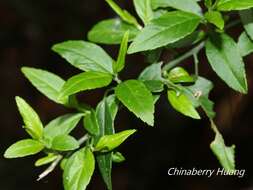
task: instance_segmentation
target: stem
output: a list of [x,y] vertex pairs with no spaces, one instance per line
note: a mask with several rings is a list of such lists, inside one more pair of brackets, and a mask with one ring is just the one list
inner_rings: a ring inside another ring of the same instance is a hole
[[162,70],[164,71],[162,72],[167,71],[174,67],[184,60],[194,55],[195,54],[197,54],[204,46],[205,42],[202,42],[195,47],[189,51],[177,58],[171,61],[164,66]]
[[194,60],[195,70],[195,74],[198,78],[199,74],[199,60],[197,54],[193,54]]
[[[37,180],[38,181],[39,181],[44,178],[52,172],[64,157],[62,155],[58,155],[57,159],[53,162],[51,164],[45,171],[40,174]],[[79,145],[81,145],[86,142],[89,138],[89,136],[90,135],[86,134],[78,140]]]
[[61,155],[59,155],[57,159],[53,162],[52,163],[44,172],[40,174],[37,180],[38,181],[39,181],[45,177],[54,170],[60,161],[62,160],[63,156]]

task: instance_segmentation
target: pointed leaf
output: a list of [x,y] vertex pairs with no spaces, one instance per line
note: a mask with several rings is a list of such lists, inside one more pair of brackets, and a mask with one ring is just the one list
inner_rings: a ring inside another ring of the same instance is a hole
[[115,90],[115,93],[118,99],[132,112],[139,118],[143,121],[152,126],[154,125],[154,109],[153,98],[151,93],[141,81],[135,80],[128,80],[118,85]]
[[48,123],[44,129],[44,137],[49,140],[52,141],[52,139],[58,136],[63,135],[68,135],[76,126],[80,120],[84,115],[85,114],[79,113],[75,113],[73,114],[66,114],[55,119]]
[[248,36],[246,33],[247,32],[243,32],[240,36],[238,42],[238,48],[240,52],[240,53],[242,56],[246,56],[252,53],[253,51],[253,42]]
[[[235,170],[235,145],[233,145],[229,147],[226,146],[224,140],[222,136],[217,129],[215,132],[216,133],[215,138],[215,139],[210,145],[210,147],[213,152],[219,161],[222,166],[228,171],[233,170]],[[212,125],[214,125],[213,123]]]
[[177,94],[177,92],[173,90],[169,90],[168,93],[168,99],[173,108],[184,115],[191,117],[195,119],[200,119],[200,117],[198,113],[195,109],[192,102],[191,101],[184,93],[181,93]]
[[199,24],[201,18],[193,14],[179,11],[173,11],[162,15],[162,16],[151,21],[151,23],[144,28],[141,33],[137,35],[133,42],[130,46],[128,52],[130,54],[142,51],[151,50],[168,45],[168,44],[173,43],[185,37],[190,34],[196,29]]
[[195,0],[152,0],[152,5],[154,9],[156,9],[160,7],[164,8],[169,7],[170,7],[187,12],[193,13],[201,16],[201,8],[197,3]]
[[69,96],[73,94],[75,94],[82,91],[94,89],[104,87],[110,84],[112,80],[112,76],[110,74],[98,72],[94,72],[90,71],[91,72],[87,72],[76,75],[67,80],[62,89],[60,94],[59,99],[61,99],[67,96]]
[[40,139],[42,137],[43,133],[43,126],[38,115],[37,114],[33,109],[25,100],[20,97],[17,96],[16,99],[16,104],[17,102],[18,109],[21,115],[22,116],[26,131],[30,134],[32,138],[36,139]]
[[85,190],[90,181],[94,171],[95,167],[95,162],[93,154],[89,148],[86,147],[74,153],[67,161],[64,168],[63,179],[64,185],[64,189],[67,190]]
[[51,154],[50,154],[45,157],[39,159],[35,162],[35,166],[37,167],[48,164],[54,161],[58,158],[59,155]]
[[167,76],[170,81],[174,83],[183,83],[194,82],[194,78],[191,76],[189,74],[184,68],[180,67],[176,67],[172,69],[168,74],[168,76]]
[[16,158],[23,157],[36,154],[42,150],[43,150],[44,146],[39,142],[35,140],[30,139],[26,139],[17,142],[12,145],[5,151],[4,156],[6,158]]
[[120,44],[125,33],[125,32],[129,31],[129,41],[132,41],[136,36],[139,32],[139,30],[135,27],[122,21],[121,19],[115,18],[116,19],[112,19],[104,20],[98,23],[89,31],[88,36],[89,41],[96,42],[94,43],[111,44]]
[[112,158],[113,162],[118,163],[124,162],[126,160],[124,156],[119,152],[115,152],[114,154],[113,152]]
[[133,1],[134,3],[135,9],[138,15],[142,20],[144,24],[148,24],[151,19],[152,21],[153,17],[153,13],[151,5],[151,0],[135,0]]
[[217,11],[207,11],[209,12],[205,13],[205,17],[207,20],[209,22],[213,24],[220,29],[223,30],[225,23],[223,17],[221,13]]
[[101,137],[95,147],[96,151],[107,152],[109,152],[117,147],[121,144],[131,135],[137,131],[135,130],[126,130],[121,132],[113,134],[114,135],[105,135]]
[[87,113],[84,118],[84,126],[85,128],[90,134],[95,135],[99,135],[99,127],[95,111],[93,110],[91,110],[90,113]]
[[222,35],[216,36],[208,40],[206,44],[206,54],[211,65],[214,71],[217,73],[219,77],[225,81],[227,85],[236,90],[243,93],[247,93],[247,83],[244,65],[243,61],[238,49],[237,45],[232,38],[224,34],[220,34]]
[[113,73],[112,64],[113,61],[111,57],[100,47],[95,44],[89,42],[81,41],[67,41],[54,45],[52,48],[52,50],[59,54],[64,58],[72,65],[84,71],[94,71],[106,73]]
[[106,1],[115,12],[119,15],[121,19],[130,24],[132,24],[136,26],[137,27],[139,27],[139,25],[135,17],[131,15],[128,11],[122,9],[112,0],[106,0]]
[[129,31],[127,31],[124,35],[122,40],[118,56],[116,63],[114,66],[114,72],[117,73],[121,71],[125,66],[125,61],[128,47]]
[[32,84],[36,89],[53,101],[57,102],[55,103],[66,104],[67,102],[67,100],[61,101],[58,100],[59,93],[61,89],[65,82],[63,79],[56,75],[50,72],[44,70],[26,67],[22,67],[22,69],[21,69],[23,73],[26,77]]
[[217,4],[217,9],[221,11],[225,11],[240,10],[248,9],[252,7],[253,7],[253,1],[251,0],[219,0]]
[[[96,109],[96,112],[99,125],[100,131],[99,135],[95,137],[95,145],[101,137],[105,135],[109,135],[114,134],[114,127],[112,115],[111,108],[108,103],[108,98],[105,98],[99,103]],[[110,152],[108,153],[98,154],[96,157],[97,162],[98,164],[99,170],[106,185],[108,190],[112,190],[111,174],[112,166],[112,153]]]

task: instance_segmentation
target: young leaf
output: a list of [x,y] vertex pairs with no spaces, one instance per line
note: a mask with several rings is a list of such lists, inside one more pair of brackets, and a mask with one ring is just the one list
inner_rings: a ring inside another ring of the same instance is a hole
[[106,98],[107,104],[108,104],[112,119],[112,121],[114,121],[116,117],[118,110],[118,102],[119,104],[118,100],[114,94],[111,95],[110,95]]
[[238,42],[238,48],[240,52],[243,57],[248,55],[253,52],[253,41],[251,40],[250,39],[246,33],[247,32],[243,32],[240,36]]
[[[95,138],[95,144],[97,143],[102,136],[114,134],[114,127],[112,115],[113,115],[111,110],[112,107],[109,106],[109,102],[108,98],[104,98],[98,105],[96,109],[96,113],[99,125],[100,131],[99,136],[98,134]],[[106,185],[108,189],[108,190],[112,190],[111,174],[112,166],[112,154],[110,151],[109,153],[97,154],[96,159],[98,164],[99,170]]]
[[52,144],[50,148],[51,148],[58,151],[65,151],[74,150],[78,148],[79,148],[79,144],[77,140],[73,137],[69,135],[61,135],[54,137],[54,138],[52,142]]
[[212,8],[213,2],[213,0],[205,0],[204,2],[205,6],[209,9]]
[[122,40],[118,56],[116,63],[113,68],[114,68],[114,72],[116,73],[120,72],[125,66],[125,63],[126,55],[128,47],[129,31],[127,31],[124,35]]
[[48,156],[39,159],[35,162],[35,166],[37,167],[48,164],[54,161],[58,158],[59,155],[51,154],[46,155]]
[[169,72],[167,76],[170,81],[174,83],[183,83],[194,82],[194,78],[191,76],[189,74],[184,68],[180,67],[176,67],[174,68]]
[[[222,136],[217,129],[216,126],[212,126],[217,130],[215,130],[216,136],[215,134],[215,139],[210,145],[210,147],[213,152],[219,161],[222,166],[228,171],[233,170],[235,170],[235,145],[233,145],[229,147],[226,146],[224,140]],[[214,125],[214,123],[211,124]]]
[[171,7],[179,10],[196,14],[201,16],[202,15],[202,11],[201,8],[195,0],[152,0],[152,6],[155,10],[156,9],[160,7],[164,8],[169,7]]
[[237,45],[232,38],[225,34],[222,34],[209,39],[206,44],[206,54],[211,65],[213,69],[218,75],[219,77],[225,81],[227,85],[236,90],[243,93],[247,93],[247,83],[244,65],[243,61],[238,49]]
[[195,109],[192,102],[191,101],[184,93],[177,94],[177,92],[173,90],[169,90],[168,93],[168,99],[173,108],[184,115],[188,116],[195,119],[200,119],[200,117],[198,113]]
[[168,45],[168,44],[173,43],[185,37],[193,32],[198,26],[201,19],[200,17],[193,14],[179,11],[172,11],[174,12],[169,12],[165,14],[160,17],[153,20],[140,32],[134,40],[130,46],[128,52],[130,54],[142,51],[151,50]]
[[76,126],[80,120],[84,115],[85,114],[80,113],[76,113],[74,114],[66,114],[62,116],[58,117],[47,124],[44,129],[44,138],[49,140],[52,141],[55,137],[63,135],[68,135]]
[[121,19],[116,18],[114,19],[110,19],[102,21],[98,23],[89,31],[88,36],[89,41],[96,42],[94,43],[111,44],[120,44],[125,33],[125,32],[129,31],[129,41],[132,41],[136,36],[139,32],[139,30],[135,27],[122,21]]
[[52,48],[52,50],[59,54],[64,58],[72,65],[84,71],[94,71],[106,73],[113,73],[112,65],[113,61],[111,57],[100,47],[95,44],[89,42],[81,41],[67,41],[54,45]]
[[213,24],[220,29],[223,30],[224,28],[225,23],[223,17],[221,13],[217,11],[207,11],[209,12],[205,13],[205,17],[207,20],[209,22]]
[[252,7],[253,7],[253,1],[251,0],[219,0],[216,7],[217,7],[218,10],[223,11],[242,10],[247,9],[248,9]]
[[67,80],[62,89],[60,94],[59,99],[61,99],[67,96],[69,96],[73,94],[75,94],[82,91],[94,89],[99,88],[106,86],[110,84],[112,80],[112,78],[111,74],[103,73],[99,72],[95,72],[89,71],[91,72],[85,72],[74,76]]
[[17,96],[16,99],[16,103],[18,107],[18,109],[21,115],[22,116],[26,131],[30,134],[32,138],[36,139],[40,139],[43,135],[43,126],[38,115],[37,114],[33,109],[25,100],[20,97]]
[[107,152],[109,152],[117,147],[121,144],[131,135],[137,131],[135,130],[127,130],[111,135],[105,135],[101,137],[95,147],[96,151]]
[[119,152],[114,152],[116,153],[113,153],[112,157],[112,161],[116,163],[120,163],[125,161],[126,160],[124,156]]
[[94,157],[92,151],[88,148],[86,147],[74,153],[67,161],[64,168],[63,178],[64,188],[66,190],[85,190],[90,181],[94,171],[95,167],[95,162]]
[[99,127],[95,111],[93,110],[91,110],[90,113],[86,114],[84,118],[84,123],[83,121],[85,129],[91,134],[94,135],[98,135],[99,133]]
[[151,92],[159,92],[163,91],[163,85],[164,87],[162,80],[162,76],[161,63],[155,63],[145,68],[140,74],[138,79],[142,81]]
[[152,126],[154,125],[154,109],[153,98],[151,93],[141,81],[135,80],[128,80],[118,85],[115,90],[115,93],[118,99],[132,112],[139,118],[143,121]]
[[246,31],[249,36],[250,36],[251,40],[253,40],[253,9],[248,9],[250,10],[244,10],[239,12],[240,14],[241,20]]
[[12,145],[5,151],[4,156],[6,158],[16,158],[23,157],[36,154],[42,150],[43,150],[44,146],[44,145],[39,142],[35,140],[30,139],[26,139],[17,142]]
[[145,25],[149,23],[153,18],[153,13],[151,5],[151,0],[135,0],[133,1],[134,3],[135,9],[138,15],[142,20]]
[[106,1],[115,12],[119,15],[121,19],[130,24],[132,24],[136,26],[138,28],[140,28],[140,26],[134,16],[131,15],[128,11],[124,10],[123,10],[112,0],[106,0]]
[[59,101],[58,99],[59,93],[61,89],[65,82],[63,79],[56,75],[50,72],[44,70],[26,67],[22,67],[22,69],[21,69],[26,78],[31,82],[34,87],[44,95],[53,101],[60,104],[66,104],[67,102],[67,100]]

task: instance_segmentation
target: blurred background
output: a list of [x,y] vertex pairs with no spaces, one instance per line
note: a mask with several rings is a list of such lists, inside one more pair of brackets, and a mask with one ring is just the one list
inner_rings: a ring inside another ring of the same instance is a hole
[[[167,95],[163,94],[156,107],[156,125],[153,129],[145,125],[124,109],[120,111],[115,126],[118,131],[130,128],[137,128],[139,132],[118,149],[128,158],[123,164],[114,164],[113,173],[113,184],[114,190],[151,190],[155,189],[190,190],[253,190],[253,116],[253,91],[252,87],[253,67],[253,56],[245,57],[249,87],[249,95],[241,95],[230,90],[211,70],[202,51],[200,73],[215,82],[215,87],[210,97],[216,104],[215,109],[217,113],[216,122],[228,145],[236,144],[236,161],[238,169],[246,169],[246,174],[244,178],[214,176],[210,178],[192,176],[188,177],[168,176],[167,172],[170,167],[208,169],[217,169],[220,165],[209,148],[210,142],[214,139],[214,135],[210,128],[208,120],[204,118],[200,122],[189,119],[173,111],[166,100]],[[45,69],[58,74],[66,79],[79,72],[65,61],[55,54],[50,49],[53,44],[67,40],[87,40],[86,35],[89,29],[100,20],[116,16],[103,0],[45,0],[41,1],[27,0],[0,0],[0,73],[1,85],[0,114],[1,118],[0,133],[0,190],[42,190],[49,189],[58,190],[63,189],[61,177],[62,173],[59,168],[40,182],[35,181],[37,177],[45,168],[34,168],[34,161],[42,155],[14,160],[5,160],[2,155],[7,147],[18,140],[28,137],[22,128],[22,122],[15,105],[14,96],[19,95],[26,99],[39,114],[44,124],[58,116],[72,111],[54,103],[46,98],[33,88],[20,72],[21,66],[28,66]],[[143,55],[130,55],[127,60],[127,66],[122,75],[123,79],[135,78],[146,65]],[[94,106],[102,99],[104,89],[88,92],[79,98]],[[97,170],[88,189],[91,190],[103,190],[105,187]],[[117,53],[117,46],[103,46],[110,55],[115,57]],[[132,2],[121,0],[120,5],[134,13]],[[230,32],[236,39],[242,30],[241,25]],[[188,59],[184,64],[190,71],[192,60]],[[81,137],[82,128],[74,132]],[[171,54],[165,52],[163,56],[166,60]]]

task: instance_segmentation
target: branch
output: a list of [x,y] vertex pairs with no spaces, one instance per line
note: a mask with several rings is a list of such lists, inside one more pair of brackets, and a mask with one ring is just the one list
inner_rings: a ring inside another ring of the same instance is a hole
[[[40,174],[37,180],[38,181],[39,181],[44,178],[52,172],[63,158],[63,156],[62,155],[58,155],[57,159],[53,162],[51,164],[45,171]],[[84,143],[89,139],[89,135],[87,134],[86,134],[78,140],[80,146]]]
[[177,65],[184,60],[198,53],[204,46],[205,42],[202,42],[195,47],[189,51],[177,58],[171,61],[165,65],[164,66],[162,69],[163,72],[167,71],[168,70],[169,70]]

